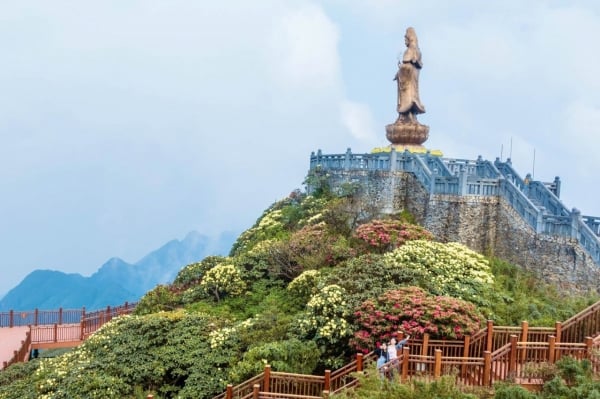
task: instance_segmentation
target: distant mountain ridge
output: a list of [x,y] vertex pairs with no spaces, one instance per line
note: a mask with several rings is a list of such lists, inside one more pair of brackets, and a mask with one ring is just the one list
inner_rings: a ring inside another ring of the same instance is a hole
[[183,266],[198,261],[209,255],[227,255],[237,235],[233,233],[225,233],[213,238],[192,231],[182,240],[172,240],[148,254],[134,264],[128,263],[119,258],[111,258],[88,278],[76,273],[68,273],[52,270],[35,270],[25,277],[22,282],[8,292],[0,301],[0,311],[42,309],[76,309],[84,306],[89,310],[101,309],[107,306],[119,305],[127,301],[132,302],[139,300],[147,291],[159,284],[171,282]]

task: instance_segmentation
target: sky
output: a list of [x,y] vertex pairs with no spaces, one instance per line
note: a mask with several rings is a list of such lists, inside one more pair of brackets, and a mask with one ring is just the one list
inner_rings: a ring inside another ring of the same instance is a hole
[[36,268],[90,275],[114,255],[132,263],[172,239],[181,239],[193,229],[209,236],[248,229],[268,206],[303,185],[312,151],[365,153],[386,145],[385,126],[395,120],[397,58],[404,50],[404,32],[411,25],[417,32],[424,65],[420,75],[420,97],[427,110],[418,120],[431,127],[427,148],[441,150],[446,157],[465,159],[510,157],[519,174],[533,173],[536,180],[551,181],[559,175],[562,182],[561,198],[569,209],[576,207],[585,215],[600,216],[600,179],[597,168],[600,145],[600,3],[596,1],[478,0],[433,1],[371,0],[224,0],[220,2],[192,0],[115,0],[93,1],[0,0],[0,273],[0,297]]

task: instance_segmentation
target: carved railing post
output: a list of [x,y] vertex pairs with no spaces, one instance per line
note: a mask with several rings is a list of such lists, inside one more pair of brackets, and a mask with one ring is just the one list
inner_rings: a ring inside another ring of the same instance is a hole
[[228,384],[226,390],[226,399],[232,399],[233,397],[233,386],[232,384]]
[[593,338],[589,336],[587,336],[584,342],[586,346],[586,353],[584,354],[584,358],[587,359],[591,359],[592,355],[593,342]]
[[331,370],[325,370],[324,379],[324,391],[330,391],[331,374]]
[[483,385],[486,386],[490,386],[492,381],[491,380],[491,352],[487,351],[484,351],[484,362],[483,381]]
[[344,170],[346,171],[350,170],[351,158],[352,155],[351,150],[352,149],[348,148],[345,154],[344,165]]
[[486,346],[485,350],[491,352],[493,352],[493,335],[494,325],[492,320],[487,320],[487,329]]
[[390,171],[396,171],[397,169],[397,153],[395,147],[392,146],[390,153]]
[[514,334],[510,336],[510,347],[509,360],[508,375],[511,376],[515,376],[515,374],[517,369],[516,364],[517,366],[517,341],[518,337]]
[[428,356],[429,337],[429,335],[430,334],[427,333],[423,334],[423,340],[421,356]]
[[357,360],[356,358],[357,364],[357,371],[359,372],[363,371],[363,355],[362,353],[358,353],[357,356]]
[[270,390],[270,382],[271,366],[269,365],[265,365],[264,372],[263,387],[263,391],[265,392],[269,392]]
[[260,385],[258,384],[254,384],[253,389],[253,399],[259,399],[259,395]]
[[441,374],[442,351],[441,349],[436,349],[435,351],[434,364],[434,378],[439,378]]
[[406,381],[408,377],[409,359],[409,348],[405,346],[402,350],[403,354],[402,365],[401,375],[401,379],[404,383]]
[[558,320],[555,324],[555,332],[556,342],[561,342],[562,327],[562,323],[559,321]]
[[465,335],[464,338],[463,355],[462,353],[463,360],[464,358],[463,363],[461,366],[461,371],[460,375],[463,379],[466,375],[466,360],[469,356],[470,341],[471,337],[470,335]]
[[548,342],[549,343],[548,350],[547,358],[549,363],[551,363],[551,364],[555,362],[555,356],[556,346],[555,348],[556,341],[556,337],[551,335]]
[[525,362],[527,361],[526,354],[527,348],[526,344],[528,341],[528,322],[526,321],[522,321],[521,330],[521,341],[525,344],[520,352],[520,358],[521,362]]

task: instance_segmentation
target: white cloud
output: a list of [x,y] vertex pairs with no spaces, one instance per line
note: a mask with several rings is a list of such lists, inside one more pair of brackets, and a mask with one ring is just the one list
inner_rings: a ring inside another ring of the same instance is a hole
[[344,125],[355,138],[370,144],[375,144],[378,140],[378,136],[375,132],[373,118],[369,106],[365,104],[351,101],[349,100],[343,100],[340,105],[340,116],[342,124]]
[[337,27],[325,13],[322,8],[313,4],[304,4],[287,12],[274,25],[270,44],[272,73],[280,85],[285,88],[295,90],[314,90],[318,91],[336,89],[341,84],[340,73],[340,63],[338,50],[339,32]]

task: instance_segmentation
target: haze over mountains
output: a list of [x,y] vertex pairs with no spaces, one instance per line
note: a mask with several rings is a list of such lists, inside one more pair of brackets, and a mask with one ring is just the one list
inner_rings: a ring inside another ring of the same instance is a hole
[[226,255],[238,234],[224,233],[217,237],[209,237],[193,231],[182,240],[172,240],[133,264],[128,263],[119,258],[111,258],[89,277],[74,273],[69,274],[53,270],[35,270],[25,277],[22,282],[8,292],[0,301],[0,311],[15,310],[50,309],[76,309],[84,306],[89,310],[101,309],[109,305],[113,306],[136,301],[143,295],[158,284],[171,282],[183,266],[201,260],[208,255]]

